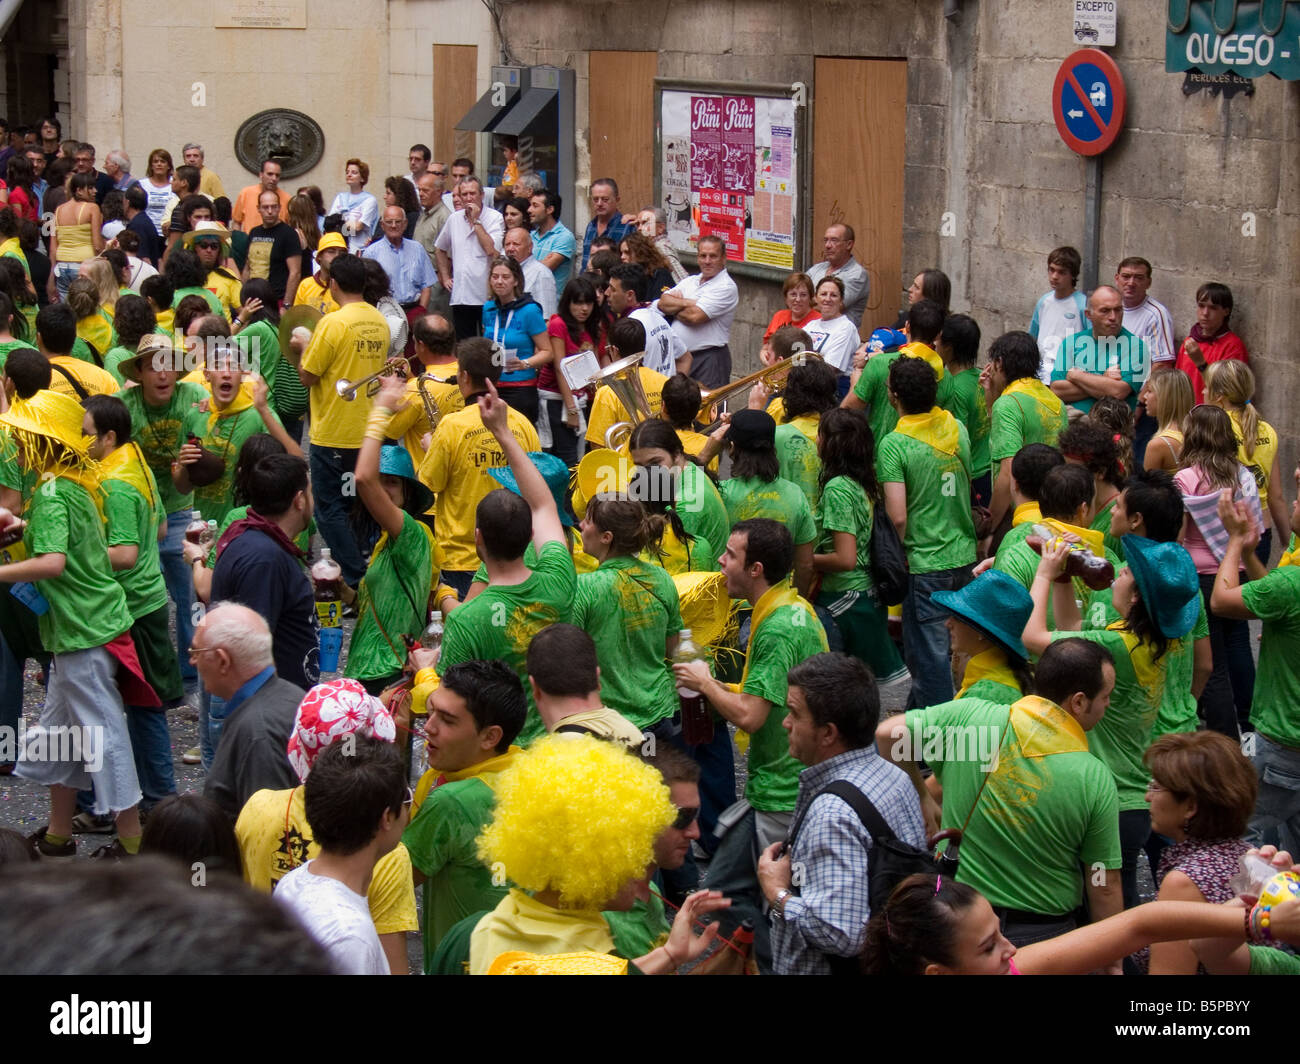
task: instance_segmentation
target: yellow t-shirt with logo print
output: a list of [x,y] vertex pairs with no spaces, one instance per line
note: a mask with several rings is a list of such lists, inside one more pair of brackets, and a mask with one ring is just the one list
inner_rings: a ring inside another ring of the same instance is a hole
[[[489,470],[508,466],[504,452],[490,431],[483,424],[477,403],[442,418],[434,433],[430,448],[419,467],[418,477],[434,494],[438,517],[437,532],[441,567],[453,571],[476,571],[479,563],[474,540],[476,510],[480,500],[502,485],[490,475]],[[509,430],[526,453],[541,450],[535,427],[521,414],[510,408],[507,414]]]
[[377,380],[351,400],[341,398],[335,388],[340,379],[358,381],[379,371],[385,363],[391,338],[386,320],[374,307],[362,301],[355,301],[321,318],[302,357],[301,369],[320,378],[310,390],[311,444],[320,446],[353,449],[361,446],[374,394],[380,388]]

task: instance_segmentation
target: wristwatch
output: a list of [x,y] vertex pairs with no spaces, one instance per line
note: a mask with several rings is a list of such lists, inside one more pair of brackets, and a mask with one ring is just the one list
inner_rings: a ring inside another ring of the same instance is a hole
[[783,888],[778,891],[772,907],[784,916],[785,902],[792,894],[791,889]]

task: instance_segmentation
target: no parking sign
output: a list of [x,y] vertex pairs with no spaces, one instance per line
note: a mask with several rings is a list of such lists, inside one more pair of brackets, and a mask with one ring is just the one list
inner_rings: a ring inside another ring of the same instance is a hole
[[1109,55],[1097,49],[1080,49],[1065,59],[1058,72],[1054,84],[1052,101],[1053,113],[1057,129],[1066,145],[1079,154],[1087,156],[1098,155],[1111,146],[1121,130],[1125,113],[1126,97],[1125,87],[1119,69]]

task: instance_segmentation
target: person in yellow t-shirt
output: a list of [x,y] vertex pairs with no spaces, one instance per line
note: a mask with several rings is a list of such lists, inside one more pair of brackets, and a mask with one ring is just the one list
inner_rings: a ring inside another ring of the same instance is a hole
[[[234,826],[240,849],[245,882],[257,890],[270,893],[283,876],[320,854],[305,812],[303,785],[290,790],[258,790],[247,800]],[[391,743],[396,737],[394,721],[378,700],[368,695],[355,680],[339,679],[313,687],[300,705],[288,745],[289,759],[300,780],[305,783],[313,763],[324,748],[352,733],[375,736]],[[418,928],[410,854],[401,843],[377,862],[366,893],[371,916],[394,974],[407,974],[406,935]]]
[[[606,447],[605,439],[608,429],[618,422],[641,420],[631,416],[612,388],[608,386],[603,386],[598,389],[590,411],[585,439],[593,448]],[[662,390],[668,378],[643,366],[638,366],[638,373],[648,404],[651,416],[659,417],[662,406]]]
[[329,264],[347,249],[346,240],[339,233],[327,233],[322,236],[315,251],[316,272],[300,282],[292,301],[294,306],[303,305],[311,306],[325,314],[338,310],[339,306],[330,292],[329,277]]
[[51,389],[80,401],[86,394],[114,394],[120,391],[116,379],[107,371],[70,355],[77,336],[77,321],[73,310],[65,303],[57,303],[42,309],[37,317],[37,342],[40,350],[49,360],[52,368]]
[[[421,372],[436,379],[425,384],[425,390],[441,418],[464,408],[465,402],[457,382],[456,339],[453,326],[441,315],[431,314],[415,320],[412,326],[412,335]],[[418,466],[427,450],[425,436],[431,434],[435,426],[431,425],[416,381],[413,377],[406,383],[405,408],[395,413],[388,427],[389,438],[400,439]]]
[[379,371],[386,361],[391,336],[385,318],[364,300],[365,268],[360,257],[342,254],[330,265],[330,293],[341,308],[321,318],[304,352],[300,340],[290,341],[291,358],[301,353],[299,375],[310,394],[310,462],[318,528],[343,571],[345,581],[353,588],[360,582],[365,570],[363,545],[359,544],[348,519],[353,498],[347,494],[373,398],[379,387],[376,380],[349,400],[340,397],[336,387],[342,378],[358,381]]
[[[441,419],[419,470],[419,479],[434,492],[439,517],[437,535],[443,569],[442,579],[464,597],[480,564],[476,544],[475,514],[479,502],[500,485],[488,472],[507,465],[505,454],[483,422],[475,399],[500,377],[503,368],[490,340],[475,337],[458,344],[458,386],[466,407]],[[526,453],[541,450],[534,425],[512,408],[508,414],[508,429]]]
[[[678,373],[664,382],[661,392],[661,417],[674,427],[686,453],[697,458],[707,442],[707,436],[695,430],[696,416],[699,412],[701,403],[701,392],[698,382],[684,373]],[[717,474],[718,460],[715,455],[708,467],[713,473]]]

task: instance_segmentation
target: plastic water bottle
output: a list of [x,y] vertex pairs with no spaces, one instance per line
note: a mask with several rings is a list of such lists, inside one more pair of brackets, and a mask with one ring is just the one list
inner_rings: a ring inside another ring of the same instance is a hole
[[420,639],[421,646],[426,649],[440,650],[443,638],[444,630],[443,616],[440,610],[432,610],[430,614],[430,620]]

